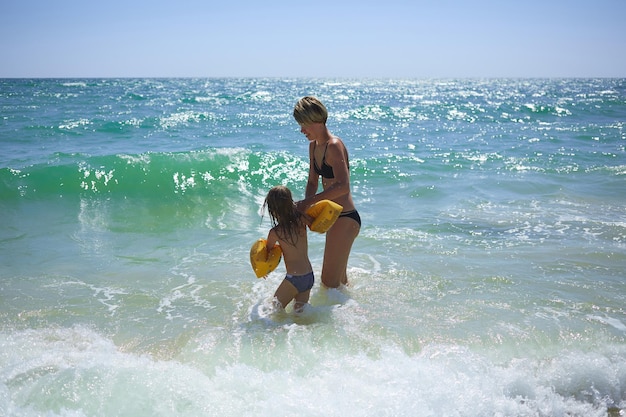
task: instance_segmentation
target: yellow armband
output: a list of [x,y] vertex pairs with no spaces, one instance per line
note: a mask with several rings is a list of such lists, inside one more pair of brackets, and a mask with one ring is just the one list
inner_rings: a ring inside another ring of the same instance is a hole
[[267,250],[267,239],[258,239],[252,246],[250,250],[250,261],[257,278],[261,278],[267,275],[275,269],[276,269],[280,262],[282,255],[282,251],[279,245],[275,245],[269,253]]
[[310,227],[310,230],[315,232],[322,233],[326,233],[338,218],[343,208],[342,206],[330,200],[321,200],[307,209],[306,214],[310,216],[314,219]]

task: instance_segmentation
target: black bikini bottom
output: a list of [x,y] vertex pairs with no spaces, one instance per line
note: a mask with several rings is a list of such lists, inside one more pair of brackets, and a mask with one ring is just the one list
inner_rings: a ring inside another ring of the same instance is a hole
[[354,210],[349,211],[345,212],[342,212],[339,216],[339,218],[344,217],[348,217],[354,220],[361,226],[361,219],[356,209]]

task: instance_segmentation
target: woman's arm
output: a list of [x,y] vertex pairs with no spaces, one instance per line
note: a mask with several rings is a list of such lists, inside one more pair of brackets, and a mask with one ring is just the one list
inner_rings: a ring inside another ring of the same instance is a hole
[[314,162],[314,158],[313,154],[315,146],[314,142],[311,142],[309,148],[309,170],[307,182],[305,190],[305,198],[302,200],[296,202],[296,205],[299,211],[303,212],[314,202],[310,202],[315,196],[317,192],[319,184],[319,176],[315,170],[313,166]]
[[317,193],[319,182],[319,176],[315,170],[313,165],[314,163],[314,155],[315,143],[311,141],[309,148],[309,171],[307,183],[305,191],[305,200],[313,196]]

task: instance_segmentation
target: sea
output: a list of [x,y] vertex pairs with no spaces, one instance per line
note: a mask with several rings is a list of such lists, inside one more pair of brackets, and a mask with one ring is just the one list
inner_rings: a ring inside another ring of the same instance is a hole
[[[149,79],[0,79],[0,415],[13,417],[180,416],[236,416],[585,417],[626,415],[626,79],[475,79],[153,78]],[[349,149],[352,196],[364,223],[348,260],[349,286],[330,290],[319,285],[325,235],[309,232],[309,252],[316,278],[309,304],[302,313],[272,310],[271,297],[285,275],[284,262],[265,279],[257,279],[249,262],[250,246],[272,226],[262,207],[267,191],[278,183],[289,187],[297,200],[303,198],[308,171],[308,143],[291,114],[296,101],[307,94],[319,97],[329,109],[328,127]]]

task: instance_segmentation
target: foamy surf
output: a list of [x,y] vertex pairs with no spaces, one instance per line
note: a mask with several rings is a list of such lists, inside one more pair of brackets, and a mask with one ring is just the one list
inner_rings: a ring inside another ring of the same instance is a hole
[[[217,342],[209,331],[188,342],[179,358],[160,360],[150,356],[123,352],[109,339],[86,327],[30,330],[1,334],[1,411],[8,416],[35,416],[39,415],[64,416],[112,415],[119,416],[257,415],[268,416],[284,413],[311,416],[326,415],[457,416],[606,416],[608,409],[620,406],[609,399],[621,396],[626,374],[625,347],[608,345],[602,352],[563,351],[556,356],[500,361],[489,352],[480,352],[461,346],[431,344],[424,346],[418,354],[409,354],[392,342],[368,350],[358,346],[340,348],[332,338],[319,336],[315,323],[301,324],[284,322],[281,326],[269,327],[254,340],[243,343],[232,333],[226,337],[233,342],[228,356],[223,353],[225,341]],[[214,349],[219,349],[218,360],[213,359]]]

